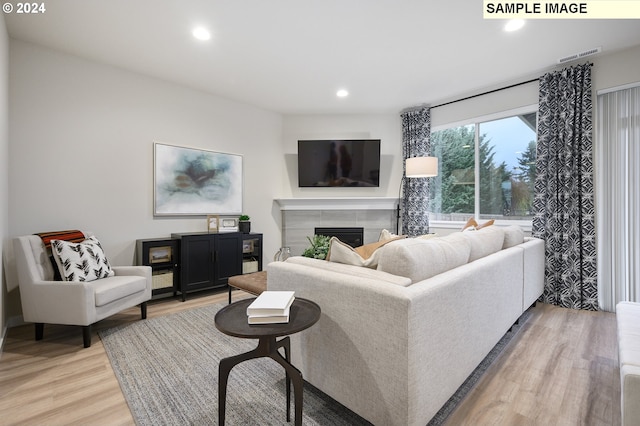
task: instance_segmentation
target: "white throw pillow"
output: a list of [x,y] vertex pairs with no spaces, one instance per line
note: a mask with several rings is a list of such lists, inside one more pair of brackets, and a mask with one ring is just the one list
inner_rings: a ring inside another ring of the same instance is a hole
[[354,248],[334,237],[330,239],[329,251],[327,257],[327,261],[357,266],[361,266],[371,268],[376,268],[378,264],[380,252],[380,248],[389,243],[396,240],[406,238],[403,236],[397,236],[391,239],[368,244]]
[[386,229],[383,229],[380,234],[378,241],[385,241],[395,239],[397,239],[398,235],[393,233],[390,231]]
[[503,245],[503,249],[509,248],[523,243],[524,241],[524,232],[521,227],[516,225],[512,225],[504,228],[505,236]]
[[494,226],[490,226],[473,232],[459,233],[463,236],[471,243],[471,249],[469,258],[469,262],[471,262],[501,250],[504,242],[504,229]]
[[72,243],[61,240],[52,240],[51,245],[53,255],[61,275],[63,281],[86,282],[108,277],[115,275],[106,257],[99,241],[94,237],[91,237],[79,243]]

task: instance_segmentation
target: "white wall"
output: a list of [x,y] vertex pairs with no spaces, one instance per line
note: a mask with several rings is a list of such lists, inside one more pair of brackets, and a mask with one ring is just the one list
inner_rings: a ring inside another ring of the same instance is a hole
[[171,144],[244,155],[244,212],[252,217],[252,231],[264,233],[264,254],[268,260],[280,246],[279,211],[274,215],[273,200],[280,195],[284,162],[281,145],[282,135],[282,116],[278,114],[159,80],[60,53],[13,39],[10,46],[11,150],[10,164],[9,215],[10,237],[50,230],[77,229],[93,231],[100,239],[113,265],[133,264],[136,238],[168,237],[172,232],[206,231],[205,217],[153,218],[153,141]]
[[8,105],[9,41],[4,19],[0,19],[0,353],[2,346],[6,324],[6,306],[7,296],[5,274],[1,253],[3,254],[6,246],[10,243],[8,238],[9,228],[8,210],[9,198],[8,192],[9,180],[9,152]]
[[[640,81],[640,45],[632,48],[599,56],[594,59],[594,66],[592,72],[592,79],[593,87],[596,91],[615,87]],[[596,105],[595,92],[594,94],[594,105]]]

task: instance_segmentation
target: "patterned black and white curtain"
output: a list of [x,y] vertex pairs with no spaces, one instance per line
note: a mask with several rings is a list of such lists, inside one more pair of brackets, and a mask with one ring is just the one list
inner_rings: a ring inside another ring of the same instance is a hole
[[406,178],[405,159],[413,157],[427,156],[430,152],[430,138],[431,124],[429,107],[422,107],[401,113],[403,137],[403,173],[401,186],[405,189],[402,202],[402,235],[416,236],[429,233],[428,201],[429,191],[428,178]]
[[545,284],[542,302],[575,309],[598,310],[593,167],[591,65],[584,64],[545,74],[540,80],[537,153],[533,229],[533,235],[545,240]]

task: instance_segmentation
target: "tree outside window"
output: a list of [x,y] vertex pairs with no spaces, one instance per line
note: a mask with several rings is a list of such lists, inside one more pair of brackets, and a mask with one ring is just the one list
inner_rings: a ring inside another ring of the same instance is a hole
[[536,135],[536,112],[496,120],[449,128],[431,133],[431,154],[439,158],[440,170],[439,175],[431,180],[429,205],[431,220],[454,221],[464,221],[472,215],[481,219],[514,220],[531,220],[535,177]]

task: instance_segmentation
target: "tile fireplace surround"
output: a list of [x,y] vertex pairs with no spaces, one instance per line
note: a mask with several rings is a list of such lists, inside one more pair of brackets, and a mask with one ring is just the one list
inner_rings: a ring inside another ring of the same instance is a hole
[[377,241],[382,229],[388,229],[393,232],[396,228],[396,207],[398,202],[398,198],[374,197],[360,197],[358,198],[301,198],[279,199],[274,200],[280,207],[282,218],[282,245],[290,247],[292,255],[300,255],[310,245],[306,237],[312,237],[316,227],[364,227],[364,244]]

